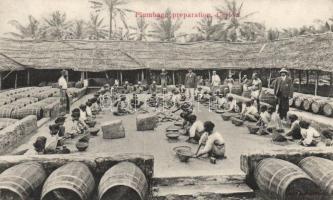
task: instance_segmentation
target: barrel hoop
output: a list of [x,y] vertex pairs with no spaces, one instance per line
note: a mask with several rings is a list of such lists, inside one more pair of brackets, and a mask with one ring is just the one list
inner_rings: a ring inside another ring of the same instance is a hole
[[42,200],[44,198],[46,194],[56,189],[67,189],[72,190],[77,194],[84,200],[85,199],[87,199],[87,194],[86,194],[79,188],[75,186],[78,186],[74,184],[71,182],[67,181],[63,181],[60,183],[65,183],[60,186],[59,184],[50,184],[46,185],[49,187],[43,192]]
[[283,170],[289,167],[290,166],[285,166],[276,171],[274,175],[272,176],[270,180],[268,189],[271,190],[272,182],[275,178],[278,173]]
[[[34,190],[34,188],[32,184],[26,179],[20,176],[10,175],[12,176],[6,176],[6,178],[14,178],[24,181],[26,184],[27,182],[27,186],[28,184],[30,188],[32,190]],[[4,177],[0,177],[0,182],[1,180],[1,178],[5,178]],[[6,182],[5,180],[4,182]]]
[[54,177],[52,177],[52,178],[48,180],[48,182],[55,181],[60,179],[62,183],[63,182],[67,182],[68,181],[64,180],[60,178],[67,177],[68,177],[79,181],[82,185],[83,186],[86,188],[88,188],[88,185],[81,179],[75,176],[69,175],[58,175]]
[[106,191],[107,191],[112,188],[116,186],[124,186],[129,187],[139,194],[140,198],[143,199],[144,199],[143,195],[144,194],[140,192],[142,191],[138,191],[138,189],[134,187],[133,187],[129,184],[121,184],[117,183],[119,184],[113,183],[115,184],[111,184],[104,188],[103,191],[101,191],[99,195],[99,199],[103,198],[102,197],[102,195],[104,195]]
[[[333,181],[333,177],[330,177],[326,182],[324,185],[324,191],[326,191],[328,187],[329,187],[331,182]],[[325,177],[324,175],[323,177]]]
[[22,186],[17,184],[17,183],[11,181],[8,181],[4,182],[1,183],[9,183],[16,186],[22,190],[23,192],[18,191],[18,190],[8,186],[4,185],[0,185],[0,190],[3,189],[7,189],[17,194],[21,197],[22,200],[27,199],[24,197],[28,197],[29,195]]
[[[293,175],[297,174],[299,175],[294,177],[296,178],[292,179],[294,180],[298,178],[303,178],[305,177],[301,175],[299,171],[294,171],[294,172],[287,174],[282,178],[280,180],[279,184],[277,186],[276,190],[277,194],[279,194],[279,190],[280,186],[285,179]],[[285,183],[288,185],[289,185],[289,184],[292,180],[290,180]],[[284,197],[285,195],[286,194],[281,195]]]

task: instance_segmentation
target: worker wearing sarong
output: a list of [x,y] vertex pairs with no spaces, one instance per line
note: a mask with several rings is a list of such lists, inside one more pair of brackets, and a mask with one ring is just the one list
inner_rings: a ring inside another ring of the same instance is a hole
[[213,71],[212,80],[211,84],[213,93],[215,93],[219,88],[220,83],[221,85],[221,80],[219,76],[216,72],[217,71]]
[[234,83],[234,79],[232,78],[232,74],[229,74],[228,78],[225,80],[225,83],[228,85],[229,93],[231,93]]
[[67,114],[70,112],[70,106],[69,97],[67,92],[68,86],[67,82],[68,72],[66,70],[62,70],[61,72],[61,76],[58,80],[58,84],[60,88],[60,104],[62,109],[66,109],[65,110]]
[[[205,132],[200,139],[199,144],[198,151],[197,149],[196,157],[199,157],[208,154],[208,156],[215,158],[225,158],[225,141],[221,133],[214,131],[215,124],[214,123],[210,121],[206,121],[204,124],[204,130]],[[204,147],[205,148],[201,149],[200,149],[203,145]]]
[[289,98],[292,98],[293,96],[293,84],[292,80],[288,75],[288,71],[284,68],[280,70],[280,77],[277,78],[274,87],[274,93],[276,97],[278,100],[278,112],[281,119],[286,119],[287,117],[287,113],[289,110]]
[[197,77],[195,73],[193,73],[192,69],[189,69],[188,72],[185,77],[185,87],[187,92],[187,96],[191,101],[194,100],[194,92],[197,87]]
[[167,86],[167,73],[164,68],[163,70],[162,68],[162,72],[160,74],[161,86],[162,88],[166,88]]
[[297,115],[293,114],[292,114],[289,116],[288,117],[291,124],[291,126],[289,130],[287,131],[285,135],[288,137],[290,137],[294,140],[300,139],[302,138],[301,133],[301,131],[298,118]]
[[197,144],[199,141],[201,137],[201,135],[205,132],[204,128],[204,124],[199,119],[198,121],[196,115],[192,114],[189,117],[188,115],[188,120],[191,125],[188,131],[189,133],[189,139],[187,140],[188,142]]
[[246,102],[241,113],[242,119],[249,120],[247,121],[253,122],[257,122],[260,116],[259,117],[259,113],[256,107],[256,106],[253,105],[253,101],[251,100]]
[[261,92],[262,88],[262,82],[257,73],[253,73],[252,78],[252,84],[250,88],[251,90],[251,100],[252,98],[255,102],[258,110],[260,109],[260,105],[259,96]]

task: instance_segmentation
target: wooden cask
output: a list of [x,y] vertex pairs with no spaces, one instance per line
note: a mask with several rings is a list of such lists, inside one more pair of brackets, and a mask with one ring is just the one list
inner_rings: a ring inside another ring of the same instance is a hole
[[147,196],[148,190],[148,185],[147,180],[144,174],[141,169],[134,164],[129,162],[121,162],[108,170],[103,176],[100,181],[98,189],[98,195],[100,200],[145,200]]
[[254,174],[256,182],[259,188],[263,191],[276,199],[283,200],[307,200],[309,199],[314,200],[320,192],[320,190],[310,177],[299,167],[289,162],[279,159],[272,158],[268,158],[259,162],[255,170]]
[[91,172],[88,167],[84,164],[79,162],[71,162],[60,167],[53,172],[51,174],[47,179],[43,187],[42,191],[41,200],[61,200],[65,199],[76,200],[90,200],[90,197],[95,187],[95,181],[93,176]]
[[311,97],[307,97],[305,98],[304,99],[302,104],[302,108],[306,111],[311,111],[311,106],[313,102],[318,100],[318,99]]
[[304,170],[325,193],[325,195],[331,197],[328,199],[333,199],[333,161],[327,159],[311,156],[300,161],[298,165]]
[[7,200],[11,199],[20,200],[25,200],[30,198],[40,187],[46,179],[46,174],[43,168],[39,163],[35,162],[26,162],[21,164],[16,165],[4,171],[0,176],[0,196],[2,200]]
[[311,105],[311,111],[316,114],[318,114],[322,113],[323,109],[324,104],[325,106],[326,100],[317,100],[319,101],[314,101]]
[[276,98],[273,92],[274,91],[268,91],[270,90],[263,89],[260,94],[259,97],[260,102],[262,102],[266,103],[270,105],[276,105]]
[[292,107],[294,106],[294,103],[295,97],[291,98],[289,100],[289,106]]
[[306,97],[302,95],[300,95],[296,97],[294,101],[295,107],[299,109],[302,109],[303,103],[303,102]]
[[325,116],[332,117],[333,115],[333,101],[328,101],[330,102],[326,102],[323,107],[323,112]]

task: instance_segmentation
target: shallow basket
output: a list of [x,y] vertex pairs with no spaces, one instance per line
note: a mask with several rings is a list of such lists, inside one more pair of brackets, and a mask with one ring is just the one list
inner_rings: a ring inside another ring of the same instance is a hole
[[183,122],[179,121],[174,122],[174,125],[177,126],[182,126],[183,124]]
[[166,135],[168,138],[169,139],[170,139],[174,140],[179,138],[180,134],[177,132],[167,132]]
[[249,131],[250,134],[256,134],[259,130],[261,128],[256,125],[247,125],[247,127]]
[[220,109],[216,109],[215,112],[218,114],[222,114],[226,111]]
[[235,126],[239,126],[243,125],[244,121],[240,119],[234,117],[230,119],[232,120],[232,122]]
[[174,150],[177,156],[181,162],[188,162],[189,158],[193,157],[194,155],[191,150],[192,150],[192,148],[188,146],[178,146],[180,147],[176,147],[172,150]]
[[86,124],[91,128],[92,128],[96,125],[96,121],[85,121]]
[[89,144],[85,142],[77,142],[76,144],[76,148],[80,151],[84,151],[88,148]]
[[100,130],[99,128],[89,128],[89,131],[91,135],[96,136]]
[[225,121],[231,120],[230,119],[232,115],[228,113],[224,113],[222,114],[221,115],[222,119]]

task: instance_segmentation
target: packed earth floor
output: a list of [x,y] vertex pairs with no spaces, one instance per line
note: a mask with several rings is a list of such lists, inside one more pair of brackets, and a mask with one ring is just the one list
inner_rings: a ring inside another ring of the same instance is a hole
[[[306,148],[294,143],[290,143],[282,145],[273,144],[269,136],[250,135],[246,126],[237,127],[229,121],[223,121],[220,115],[201,105],[199,109],[194,109],[198,119],[204,121],[210,120],[216,124],[215,129],[221,132],[226,142],[226,154],[227,158],[222,160],[217,160],[216,164],[211,164],[208,158],[202,158],[198,159],[194,158],[190,159],[188,163],[180,162],[173,151],[173,147],[186,145],[192,147],[192,151],[195,152],[198,146],[186,142],[187,136],[181,136],[178,141],[169,141],[165,134],[165,129],[174,123],[168,122],[159,123],[158,127],[153,131],[136,131],[136,114],[124,116],[114,116],[111,111],[105,110],[96,117],[97,123],[96,127],[100,128],[101,123],[118,119],[122,120],[126,133],[126,137],[121,139],[103,139],[101,130],[96,137],[92,136],[90,140],[88,149],[84,152],[78,152],[75,146],[76,140],[68,141],[65,145],[75,154],[83,154],[106,153],[113,155],[127,153],[140,153],[149,154],[154,156],[154,176],[159,178],[168,177],[199,176],[232,175],[245,175],[240,169],[240,157],[242,153],[247,153],[253,151],[265,151],[277,149],[298,148]],[[32,144],[38,136],[43,136],[50,137],[48,126],[53,123],[51,120],[38,129],[37,133],[23,141],[23,144],[12,151],[15,152],[29,148],[32,148]],[[72,105],[72,109],[77,107],[88,99],[92,95],[87,95]],[[318,148],[325,148],[324,144],[320,144]],[[144,99],[144,94],[139,96],[140,99]],[[68,122],[70,117],[68,114],[67,120]]]

